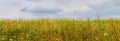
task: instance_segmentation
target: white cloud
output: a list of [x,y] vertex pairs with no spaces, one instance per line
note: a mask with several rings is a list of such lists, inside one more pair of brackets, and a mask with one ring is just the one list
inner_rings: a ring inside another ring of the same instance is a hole
[[30,14],[26,13],[20,13],[20,9],[22,8],[11,6],[1,5],[0,8],[0,18],[6,18],[10,19],[23,18],[27,18],[34,17]]
[[19,13],[19,8],[8,6],[0,6],[0,17],[11,18],[19,16],[18,11]]
[[110,0],[86,0],[85,3],[89,5],[99,5],[105,2],[108,2]]
[[120,15],[113,15],[108,18],[120,19]]

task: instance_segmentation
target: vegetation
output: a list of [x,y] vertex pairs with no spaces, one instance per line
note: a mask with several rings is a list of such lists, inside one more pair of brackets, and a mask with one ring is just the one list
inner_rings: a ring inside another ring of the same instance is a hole
[[85,20],[80,20],[64,19],[57,19],[53,20],[49,19],[41,19],[37,20],[0,20],[0,41],[120,41],[120,20],[109,19],[105,20],[98,20],[100,19],[94,20],[89,20],[91,19]]

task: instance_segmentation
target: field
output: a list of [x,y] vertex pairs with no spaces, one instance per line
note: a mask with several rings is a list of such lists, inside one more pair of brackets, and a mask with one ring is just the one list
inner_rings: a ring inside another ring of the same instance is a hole
[[94,20],[86,19],[88,20],[81,20],[65,19],[46,19],[30,20],[7,20],[1,19],[0,22],[0,41],[120,41],[120,20],[109,19],[103,20],[98,19]]

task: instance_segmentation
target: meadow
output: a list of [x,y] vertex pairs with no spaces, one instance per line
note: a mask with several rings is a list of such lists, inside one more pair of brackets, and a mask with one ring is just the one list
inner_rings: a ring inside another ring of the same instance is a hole
[[90,20],[90,19],[85,20],[81,20],[65,19],[46,19],[30,20],[23,20],[21,19],[17,20],[13,20],[1,19],[0,22],[0,41],[120,41],[120,20],[110,19],[103,20],[101,19]]

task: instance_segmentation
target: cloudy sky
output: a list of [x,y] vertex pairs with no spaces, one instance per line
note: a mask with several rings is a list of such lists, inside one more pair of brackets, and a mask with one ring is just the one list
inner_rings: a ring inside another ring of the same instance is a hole
[[94,18],[92,19],[96,18],[97,15],[100,15],[101,18],[110,18],[108,17],[119,18],[120,16],[120,0],[0,0],[0,18],[6,18],[11,19],[22,18],[31,19],[42,18],[40,17],[45,18],[66,18],[77,19],[81,18],[79,19],[83,19],[87,17]]

